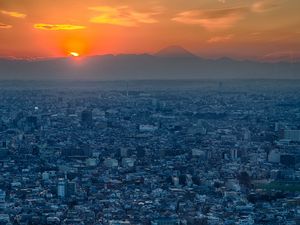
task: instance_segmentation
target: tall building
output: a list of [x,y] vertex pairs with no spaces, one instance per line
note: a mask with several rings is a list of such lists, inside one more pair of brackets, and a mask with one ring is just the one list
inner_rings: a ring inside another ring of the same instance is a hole
[[58,197],[63,198],[67,197],[66,196],[66,184],[65,180],[61,178],[60,180],[59,178],[58,185],[57,193]]
[[238,154],[238,150],[236,149],[231,149],[230,153],[231,155],[231,159],[233,160],[237,160],[239,158]]
[[120,156],[123,157],[127,157],[128,155],[128,149],[126,148],[121,148],[120,151]]
[[251,133],[249,129],[245,129],[244,134],[244,141],[251,141]]
[[68,180],[61,178],[60,180],[59,178],[57,190],[58,197],[64,199],[64,198],[68,198],[76,194],[76,183],[74,182],[69,182]]
[[1,189],[0,190],[0,208],[3,209],[5,208],[6,196],[6,192]]
[[76,194],[76,183],[74,182],[69,182],[68,180],[66,187],[66,197],[68,198]]

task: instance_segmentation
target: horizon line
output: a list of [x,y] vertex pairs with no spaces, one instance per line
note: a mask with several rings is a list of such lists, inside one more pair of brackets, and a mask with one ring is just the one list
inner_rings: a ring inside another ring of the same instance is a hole
[[[300,59],[280,59],[276,60],[276,59],[265,60],[258,58],[245,57],[241,58],[223,55],[218,57],[209,57],[192,53],[191,54],[195,57],[189,56],[191,57],[177,55],[171,56],[173,55],[167,56],[161,56],[155,55],[158,53],[149,53],[146,52],[142,53],[108,53],[100,54],[82,55],[75,58],[82,59],[96,57],[101,57],[110,56],[114,57],[123,56],[141,56],[145,55],[160,58],[171,58],[169,59],[176,58],[195,58],[205,60],[210,60],[215,61],[219,60],[226,59],[239,62],[250,62],[265,63],[272,64],[285,63],[296,64],[300,63]],[[0,60],[15,61],[23,61],[32,62],[47,61],[61,59],[74,59],[74,57],[65,55],[67,56],[52,56],[30,57],[26,57],[4,56],[0,56]]]

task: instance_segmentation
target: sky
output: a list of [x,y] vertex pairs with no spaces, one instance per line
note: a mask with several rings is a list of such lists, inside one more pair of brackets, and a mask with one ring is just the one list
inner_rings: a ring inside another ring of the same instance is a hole
[[58,57],[68,56],[73,52],[83,56],[109,54],[153,53],[169,45],[179,45],[200,56],[209,58],[230,57],[240,59],[271,60],[281,59],[290,60],[300,59],[300,0],[155,0],[151,1],[131,0],[6,0],[0,0],[0,57],[23,58]]

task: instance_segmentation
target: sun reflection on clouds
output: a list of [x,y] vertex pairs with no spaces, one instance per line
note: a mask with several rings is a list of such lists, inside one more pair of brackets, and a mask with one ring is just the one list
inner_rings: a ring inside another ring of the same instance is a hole
[[1,14],[6,15],[12,17],[23,19],[27,17],[27,15],[23,13],[13,11],[1,10],[0,9]]
[[91,23],[108,24],[114,25],[125,26],[129,27],[136,26],[142,23],[147,24],[158,23],[159,21],[153,17],[159,12],[142,12],[131,9],[129,6],[114,7],[108,6],[97,6],[95,7],[89,7],[89,9],[93,11],[98,13],[99,15],[92,17],[90,20]]
[[63,30],[81,30],[87,28],[84,26],[79,25],[63,24],[45,24],[41,23],[39,24],[34,24],[34,28],[42,30],[50,30],[54,31]]

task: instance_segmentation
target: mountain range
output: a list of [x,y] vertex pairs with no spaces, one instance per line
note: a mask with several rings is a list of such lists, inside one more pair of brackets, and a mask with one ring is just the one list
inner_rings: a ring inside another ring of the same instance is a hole
[[270,63],[254,61],[239,61],[228,58],[212,59],[201,58],[193,54],[180,46],[171,46],[161,50],[154,54],[133,54],[105,55],[75,58],[57,58],[38,60],[22,60],[0,59],[0,80],[50,80],[54,79],[87,80],[148,80],[189,79],[300,79],[300,63],[292,63],[284,62]]

